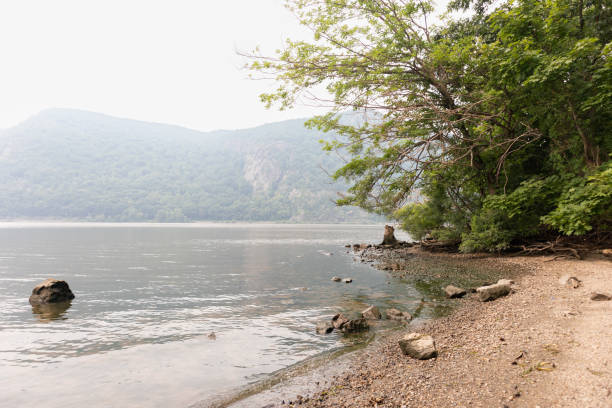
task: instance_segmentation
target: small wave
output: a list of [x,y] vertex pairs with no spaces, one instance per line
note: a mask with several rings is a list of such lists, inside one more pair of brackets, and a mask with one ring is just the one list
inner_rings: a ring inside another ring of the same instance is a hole
[[0,281],[7,281],[24,282],[34,282],[40,280],[37,278],[0,278]]

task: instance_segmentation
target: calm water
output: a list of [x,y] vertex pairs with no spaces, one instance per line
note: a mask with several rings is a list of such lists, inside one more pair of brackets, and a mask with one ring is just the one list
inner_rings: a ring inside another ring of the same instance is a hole
[[[43,400],[45,407],[185,407],[210,401],[302,360],[364,339],[360,337],[347,339],[334,334],[323,337],[314,333],[315,322],[339,311],[359,311],[367,302],[412,311],[424,294],[411,285],[392,282],[387,274],[355,261],[343,246],[347,243],[380,241],[382,226],[226,225],[104,225],[80,224],[56,225],[0,224],[0,407],[35,407]],[[67,280],[76,296],[68,310],[48,311],[33,310],[27,299],[34,285],[49,277]],[[330,282],[333,275],[355,279],[352,284]],[[213,331],[217,340],[207,337]]]

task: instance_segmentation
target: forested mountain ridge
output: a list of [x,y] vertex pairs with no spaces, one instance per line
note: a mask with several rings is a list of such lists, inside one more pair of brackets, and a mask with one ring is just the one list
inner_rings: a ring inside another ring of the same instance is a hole
[[319,141],[323,137],[322,133],[305,129],[302,120],[291,120],[244,130],[201,132],[176,126],[123,119],[90,112],[64,109],[53,109],[44,111],[13,128],[0,132],[0,218],[73,219],[100,221],[181,221],[199,220],[226,221],[360,222],[374,219],[356,208],[339,208],[331,201],[346,187],[339,183],[333,183],[323,169],[333,171],[341,165],[338,157],[323,153]]

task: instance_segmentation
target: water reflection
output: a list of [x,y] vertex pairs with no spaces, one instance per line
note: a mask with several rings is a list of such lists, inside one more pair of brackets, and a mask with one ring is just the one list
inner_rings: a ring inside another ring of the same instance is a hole
[[41,322],[46,323],[50,322],[54,320],[65,320],[68,318],[65,315],[67,311],[71,306],[71,301],[64,302],[44,304],[40,304],[32,305],[32,314]]

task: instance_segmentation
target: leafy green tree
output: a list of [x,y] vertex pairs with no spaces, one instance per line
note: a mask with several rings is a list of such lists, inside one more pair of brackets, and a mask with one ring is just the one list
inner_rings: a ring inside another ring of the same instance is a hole
[[[453,18],[451,13],[438,24],[431,25],[432,3],[428,1],[396,0],[288,0],[287,5],[314,34],[313,41],[287,41],[286,47],[273,58],[255,53],[249,67],[256,72],[275,76],[280,84],[275,92],[261,95],[263,103],[288,108],[307,97],[331,106],[330,113],[313,118],[308,125],[337,134],[337,139],[325,146],[349,155],[350,160],[334,174],[352,183],[347,195],[337,201],[342,205],[354,205],[398,219],[416,238],[429,234],[441,239],[463,241],[462,250],[502,250],[514,240],[528,238],[551,228],[569,235],[609,226],[610,197],[604,193],[592,204],[587,215],[577,216],[580,206],[571,204],[577,187],[584,194],[612,190],[609,178],[591,175],[608,173],[600,169],[610,160],[612,112],[612,13],[610,5],[600,0],[515,0],[493,5],[491,1],[455,0],[448,7],[466,17]],[[570,226],[572,217],[581,219],[581,226]],[[346,115],[351,109],[359,114]]]

